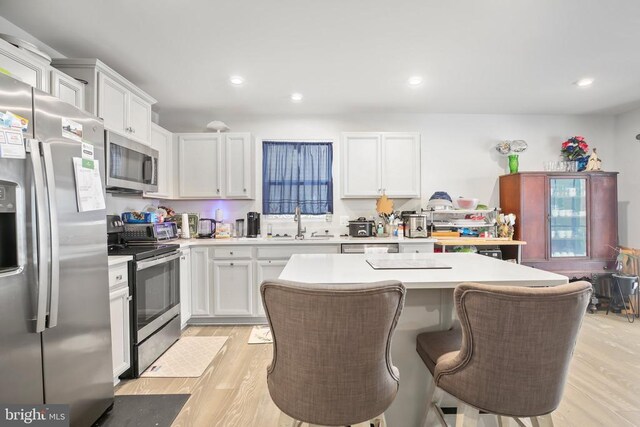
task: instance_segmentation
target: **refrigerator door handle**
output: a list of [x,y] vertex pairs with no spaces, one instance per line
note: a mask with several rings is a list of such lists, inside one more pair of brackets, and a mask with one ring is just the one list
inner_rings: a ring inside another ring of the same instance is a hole
[[37,238],[38,242],[37,255],[38,270],[37,279],[36,325],[36,332],[43,332],[46,328],[47,308],[50,278],[49,277],[49,236],[48,229],[49,219],[47,215],[47,204],[45,196],[45,186],[39,144],[38,140],[28,139],[29,150],[33,172],[33,179],[35,190],[35,194],[37,209]]
[[50,144],[43,143],[42,146],[44,160],[47,194],[49,202],[50,239],[51,257],[51,269],[49,307],[49,314],[47,327],[52,328],[57,325],[59,306],[59,242],[58,229],[57,206],[55,190],[55,177],[53,171],[53,164],[52,153]]

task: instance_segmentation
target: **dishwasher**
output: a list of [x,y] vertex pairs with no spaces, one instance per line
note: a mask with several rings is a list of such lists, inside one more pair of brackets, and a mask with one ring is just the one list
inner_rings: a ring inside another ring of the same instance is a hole
[[399,243],[347,243],[345,244],[341,244],[341,253],[348,254],[378,253],[399,253]]

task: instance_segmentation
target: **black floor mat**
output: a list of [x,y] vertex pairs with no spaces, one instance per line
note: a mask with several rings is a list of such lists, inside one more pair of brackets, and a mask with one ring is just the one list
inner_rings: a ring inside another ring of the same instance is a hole
[[115,400],[113,408],[94,423],[93,427],[170,427],[172,423],[190,396],[189,394],[166,394],[164,395],[125,395],[115,396]]

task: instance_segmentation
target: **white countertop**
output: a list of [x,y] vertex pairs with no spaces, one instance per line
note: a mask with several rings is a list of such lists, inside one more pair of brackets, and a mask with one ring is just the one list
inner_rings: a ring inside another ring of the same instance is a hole
[[[292,256],[279,278],[285,280],[312,283],[335,284],[365,283],[386,280],[401,280],[408,289],[436,289],[453,288],[461,282],[475,282],[498,285],[535,286],[552,286],[568,283],[567,277],[553,273],[476,254],[462,253],[426,253],[422,254],[402,253],[400,254],[297,254]],[[379,270],[374,270],[365,260],[374,257],[412,259],[433,259],[452,268],[448,269]]]
[[127,256],[108,256],[108,265],[109,267],[114,266],[125,263],[134,259],[132,256],[125,255]]
[[411,244],[429,244],[434,243],[437,239],[428,238],[400,239],[393,237],[383,237],[379,238],[375,237],[365,238],[341,237],[338,236],[327,239],[319,239],[307,238],[299,240],[291,238],[248,238],[206,239],[180,239],[169,243],[179,243],[181,248],[195,246],[234,245],[335,245],[345,243],[388,243]]

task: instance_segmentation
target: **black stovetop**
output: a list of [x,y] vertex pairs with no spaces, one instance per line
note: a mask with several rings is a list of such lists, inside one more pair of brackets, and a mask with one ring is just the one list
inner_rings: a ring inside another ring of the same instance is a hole
[[176,251],[180,248],[180,244],[172,244],[158,243],[156,244],[148,243],[142,244],[117,244],[109,245],[108,250],[108,255],[113,256],[133,256],[135,262],[136,261],[151,258],[168,253]]

